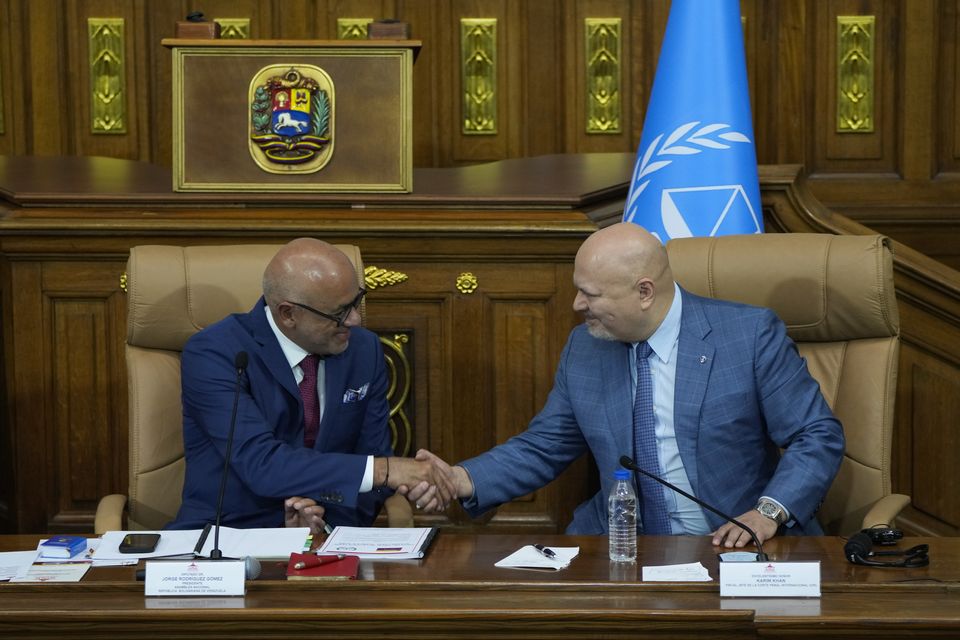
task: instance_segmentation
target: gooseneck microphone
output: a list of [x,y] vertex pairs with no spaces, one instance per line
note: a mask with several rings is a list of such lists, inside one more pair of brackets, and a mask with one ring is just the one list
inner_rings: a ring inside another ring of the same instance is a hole
[[751,537],[753,542],[757,548],[757,561],[762,562],[768,561],[768,557],[763,551],[762,546],[754,531],[743,523],[724,513],[700,499],[690,494],[669,482],[645,470],[637,465],[632,458],[625,456],[621,456],[619,463],[623,467],[642,474],[665,486],[691,500],[702,507],[714,513],[727,521],[736,525],[748,533]]
[[224,496],[230,467],[230,462],[235,431],[239,399],[241,388],[242,376],[248,364],[248,355],[246,351],[241,351],[236,354],[234,361],[234,366],[237,375],[236,380],[232,412],[225,452],[225,457],[218,499],[214,529],[214,544],[210,554],[210,560],[219,560],[224,559],[219,544],[219,537],[221,522]]

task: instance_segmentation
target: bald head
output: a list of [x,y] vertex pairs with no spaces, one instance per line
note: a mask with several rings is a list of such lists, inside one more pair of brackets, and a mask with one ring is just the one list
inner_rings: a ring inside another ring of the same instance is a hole
[[673,278],[665,248],[658,239],[641,227],[632,223],[618,223],[595,232],[581,246],[576,256],[574,280],[579,291],[573,308],[584,314],[591,333],[596,337],[632,342],[647,339],[661,323],[672,303],[674,295]]
[[637,278],[644,277],[649,278],[658,284],[673,281],[666,250],[659,240],[643,228],[633,223],[622,222],[607,227],[594,233],[581,245],[576,258],[578,267],[582,265],[615,279],[623,278],[632,285]]
[[263,277],[263,294],[268,305],[274,307],[281,302],[290,300],[322,305],[326,298],[336,297],[342,288],[354,295],[358,287],[355,268],[345,254],[330,244],[313,238],[299,238],[288,243],[277,252],[266,268]]

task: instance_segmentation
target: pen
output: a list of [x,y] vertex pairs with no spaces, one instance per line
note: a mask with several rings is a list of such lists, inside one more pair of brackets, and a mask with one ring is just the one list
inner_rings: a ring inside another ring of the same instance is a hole
[[534,544],[533,547],[540,553],[544,556],[551,559],[556,559],[556,553],[552,550],[544,545],[538,544]]
[[302,560],[298,562],[294,565],[294,569],[300,570],[303,569],[316,567],[340,561],[344,559],[346,555],[340,554],[333,556],[307,556]]
[[194,556],[200,556],[204,545],[212,527],[211,523],[208,522],[204,527],[196,545],[194,549]]

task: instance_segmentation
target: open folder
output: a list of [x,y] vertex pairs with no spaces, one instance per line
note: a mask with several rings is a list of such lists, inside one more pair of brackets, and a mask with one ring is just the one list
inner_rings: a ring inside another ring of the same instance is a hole
[[[254,557],[264,559],[288,559],[291,553],[303,551],[310,528],[273,528],[239,529],[220,527],[219,545],[224,557],[235,558]],[[211,528],[202,530],[188,530],[178,531],[168,530],[151,532],[160,534],[160,541],[153,552],[141,554],[120,553],[119,545],[128,531],[115,531],[105,533],[94,556],[94,560],[119,560],[149,558],[207,558],[214,545],[214,534]],[[133,533],[152,533],[139,531]]]
[[320,548],[319,554],[345,554],[358,556],[367,559],[417,559],[422,558],[437,532],[437,528],[367,527],[351,527],[337,526]]

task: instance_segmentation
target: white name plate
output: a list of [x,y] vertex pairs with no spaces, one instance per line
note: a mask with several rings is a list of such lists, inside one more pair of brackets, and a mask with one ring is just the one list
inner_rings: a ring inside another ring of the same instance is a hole
[[720,596],[726,597],[821,597],[821,575],[819,562],[720,562]]
[[146,562],[145,596],[245,596],[245,563],[241,561],[215,561],[194,560],[190,561]]

